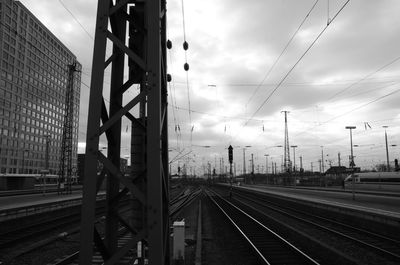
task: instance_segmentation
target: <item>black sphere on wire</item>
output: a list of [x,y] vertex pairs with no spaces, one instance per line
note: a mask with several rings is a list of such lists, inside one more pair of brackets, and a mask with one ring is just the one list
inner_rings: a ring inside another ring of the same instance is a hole
[[186,63],[184,65],[184,70],[187,71],[189,70],[189,65],[190,64]]
[[183,47],[185,51],[188,50],[189,46],[187,42],[185,41],[184,40]]
[[171,49],[172,47],[172,42],[169,40],[168,39],[166,45],[168,49]]

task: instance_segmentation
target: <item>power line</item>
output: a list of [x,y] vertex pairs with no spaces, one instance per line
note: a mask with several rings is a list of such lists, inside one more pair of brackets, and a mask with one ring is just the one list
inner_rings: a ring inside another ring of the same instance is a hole
[[[320,86],[344,85],[354,83],[352,82],[360,80],[358,79],[344,79],[346,80],[333,81],[335,82],[328,83],[311,81],[309,82],[288,82],[284,84],[287,86],[301,86],[305,85]],[[366,80],[372,80],[369,82],[365,82],[362,84],[370,84],[381,83],[392,82],[396,80],[400,79],[400,75],[392,75],[394,76],[378,77],[374,77],[363,79]],[[232,87],[256,87],[260,85],[261,84],[253,83],[214,83],[212,86]],[[264,83],[260,86],[264,87],[267,86],[275,86],[278,84],[276,83]],[[186,84],[186,81],[177,82],[175,81],[176,84]],[[202,85],[206,85],[211,86],[205,83],[201,83],[201,84]],[[389,79],[390,80],[385,80],[385,79]],[[196,84],[200,84],[200,83],[196,83]]]
[[306,50],[281,80],[273,90],[262,103],[256,110],[246,123],[241,127],[245,127],[251,119],[255,118],[254,117],[262,108],[279,88],[294,69],[300,62],[304,57],[307,54],[317,41],[331,24],[348,3],[351,0],[347,0],[335,15],[331,20],[329,24],[327,24],[314,40],[309,46]]
[[396,90],[377,98],[373,100],[363,104],[351,110],[336,116],[313,127],[297,134],[296,136],[300,135],[313,129],[317,127],[330,122],[357,110],[358,110],[371,104],[383,99],[396,93],[400,92],[400,89],[396,89]]
[[92,40],[94,40],[94,38],[82,24],[75,16],[67,7],[61,0],[59,0],[60,3],[64,8],[72,17],[79,25]]
[[325,123],[327,123],[336,119],[343,116],[367,106],[378,101],[394,94],[400,92],[400,89],[398,89],[396,90],[391,92],[383,96],[377,98],[369,102],[359,106],[347,112],[340,115],[336,116],[333,118],[329,120],[324,122]]
[[[222,115],[211,113],[201,111],[193,110],[192,108],[191,112],[194,113],[202,114],[216,117],[220,117],[226,119],[246,120],[248,120],[248,118],[244,117],[236,117],[232,116]],[[180,107],[179,107],[176,105],[173,107],[178,110],[184,111],[188,111],[188,109]],[[267,122],[271,120],[252,119],[252,121],[263,122]]]
[[267,78],[275,67],[278,62],[285,52],[290,44],[301,28],[307,19],[318,2],[320,0],[316,0],[315,2],[302,21],[295,32],[293,34],[283,49],[280,54],[276,59],[268,71],[265,75],[262,81],[258,84],[256,88],[250,97],[246,104],[247,105],[248,105],[259,90],[262,85]]
[[329,101],[341,94],[348,90],[354,86],[360,83],[371,76],[379,72],[384,69],[393,64],[399,60],[400,60],[400,56],[398,57],[386,64],[382,66],[376,70],[368,74],[354,83],[353,83],[347,87],[336,93],[327,100]]
[[184,4],[184,0],[181,0],[182,13],[182,17],[184,41],[183,45],[185,56],[185,61],[184,68],[186,72],[186,85],[187,89],[188,107],[189,121],[191,128],[190,140],[190,144],[192,144],[192,135],[194,127],[194,125],[192,125],[191,110],[190,94],[189,77],[188,72],[189,68],[189,64],[187,62],[187,56],[188,44],[186,40],[186,30],[185,21]]

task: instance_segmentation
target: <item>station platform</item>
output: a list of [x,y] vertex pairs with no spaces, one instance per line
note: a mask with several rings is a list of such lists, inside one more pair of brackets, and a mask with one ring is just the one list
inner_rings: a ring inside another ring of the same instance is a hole
[[[293,200],[300,201],[310,204],[317,207],[340,211],[342,213],[346,213],[367,219],[400,227],[400,196],[392,196],[392,194],[385,195],[384,193],[377,194],[373,192],[369,193],[365,192],[355,194],[355,198],[353,201],[353,195],[350,191],[344,192],[340,190],[326,189],[307,189],[295,187],[285,187],[261,185],[246,185],[248,184],[234,187],[238,189],[253,190],[259,192],[267,193],[288,198]],[[227,184],[222,185],[229,186]]]
[[10,196],[0,197],[0,211],[3,211],[17,208],[28,207],[32,206],[45,204],[65,201],[77,199],[82,199],[82,191],[74,191],[70,194],[61,194],[59,195],[55,192],[49,193],[22,195],[14,196]]

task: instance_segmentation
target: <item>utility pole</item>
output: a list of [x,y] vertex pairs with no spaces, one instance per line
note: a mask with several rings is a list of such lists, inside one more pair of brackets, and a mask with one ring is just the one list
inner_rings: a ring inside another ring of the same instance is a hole
[[341,165],[341,161],[340,152],[338,152],[338,164],[339,168]]
[[311,172],[313,172],[313,162],[311,162]]
[[353,196],[353,200],[355,200],[355,183],[354,168],[355,164],[354,163],[353,149],[352,136],[352,130],[357,128],[355,127],[357,126],[346,126],[345,129],[349,129],[350,133],[350,139],[351,153],[351,157],[350,168],[351,166],[353,176],[352,177],[352,186],[353,192],[352,190]]
[[321,159],[318,160],[319,164],[319,170],[321,174],[322,172],[322,166]]
[[304,171],[301,169],[303,169],[302,156],[300,156],[300,171]]
[[251,156],[251,174],[254,174],[254,158],[252,153]]
[[247,174],[246,173],[246,165],[245,152],[245,148],[243,148],[243,175]]
[[324,159],[323,146],[321,146],[321,166],[322,172],[323,174],[325,170],[324,169]]
[[[134,246],[142,242],[148,265],[169,264],[169,249],[170,227],[169,219],[168,142],[168,130],[167,83],[171,78],[167,73],[166,49],[171,47],[171,43],[166,38],[166,0],[142,1],[118,1],[98,1],[90,91],[85,159],[85,175],[83,192],[79,265],[92,264],[94,248],[99,251],[99,263],[118,264]],[[120,170],[120,154],[122,133],[121,126],[123,118],[127,118],[132,124],[137,124],[137,129],[143,132],[145,145],[143,154],[144,168],[138,175],[125,176]],[[97,194],[104,181],[106,185],[105,195],[105,235],[103,240],[95,225],[96,219]],[[136,216],[131,215],[122,217],[121,199],[132,193],[141,205],[143,211],[135,211]],[[120,246],[118,240],[120,226],[126,227],[132,237]],[[132,109],[138,106],[142,101],[145,106],[145,118],[138,117]],[[100,136],[108,145],[107,156],[103,155],[99,149]],[[132,219],[141,219],[143,225],[139,230],[131,226]],[[105,166],[100,176],[95,173],[99,161]],[[110,89],[104,89],[104,78],[110,77]],[[140,93],[136,93],[137,85],[141,86]],[[145,190],[140,189],[144,186]]]
[[289,111],[281,111],[281,113],[284,113],[285,117],[285,127],[284,144],[284,169],[286,172],[290,171],[290,159],[289,142],[288,130],[287,119],[287,113],[288,115]]
[[387,134],[386,129],[389,127],[387,126],[383,126],[381,127],[385,128],[385,138],[386,152],[387,166],[387,170],[389,173],[390,169],[389,156],[388,147]]

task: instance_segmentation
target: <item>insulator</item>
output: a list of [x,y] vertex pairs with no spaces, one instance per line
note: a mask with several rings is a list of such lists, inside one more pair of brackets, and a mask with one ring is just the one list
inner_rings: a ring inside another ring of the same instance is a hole
[[170,74],[167,74],[167,82],[171,82],[172,78]]
[[185,71],[188,71],[189,69],[189,64],[187,63],[185,63],[184,66]]
[[169,40],[167,40],[167,44],[166,45],[168,49],[172,49],[172,42]]
[[188,43],[185,41],[184,40],[183,46],[184,50],[188,50]]

